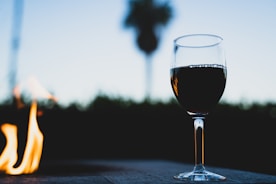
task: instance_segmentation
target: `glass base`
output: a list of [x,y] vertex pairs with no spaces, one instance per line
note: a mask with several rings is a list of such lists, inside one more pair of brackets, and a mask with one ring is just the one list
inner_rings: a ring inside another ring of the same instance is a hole
[[187,172],[181,173],[173,177],[176,179],[179,180],[196,181],[221,181],[226,180],[226,177],[220,175],[206,170],[203,165],[198,165],[196,166],[195,166],[193,171],[189,172]]

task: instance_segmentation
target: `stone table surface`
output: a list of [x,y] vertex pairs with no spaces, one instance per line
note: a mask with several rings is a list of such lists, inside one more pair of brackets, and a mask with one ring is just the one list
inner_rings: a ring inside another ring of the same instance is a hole
[[[205,183],[203,182],[197,182],[179,181],[174,179],[173,176],[184,171],[189,171],[193,169],[193,165],[167,160],[70,160],[65,161],[50,161],[41,163],[38,171],[32,174],[14,176],[3,174],[0,175],[0,183],[5,183],[42,184],[54,183],[58,184],[61,183],[68,184],[72,183],[83,184],[159,184],[168,184],[191,183]],[[232,169],[226,168],[210,167],[206,166],[208,170],[227,177],[226,181],[216,182],[204,182],[207,183],[221,183],[225,184],[236,183],[276,183],[276,176],[246,171]]]

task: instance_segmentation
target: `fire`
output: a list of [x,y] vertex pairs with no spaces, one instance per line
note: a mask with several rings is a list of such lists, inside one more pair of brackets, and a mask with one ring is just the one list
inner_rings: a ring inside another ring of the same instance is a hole
[[[21,163],[16,168],[15,165],[18,159],[18,155],[17,152],[18,146],[17,127],[12,124],[6,123],[1,126],[1,130],[6,138],[6,144],[0,156],[0,170],[8,174],[12,175],[29,174],[34,172],[38,170],[42,153],[44,136],[43,135],[39,128],[37,118],[38,113],[37,110],[37,101],[33,99],[30,109],[28,127],[27,140],[26,145]],[[35,84],[35,88],[38,88],[43,91],[43,95],[44,95],[48,98],[55,99],[53,96],[45,92],[38,82],[33,80],[32,85]],[[16,99],[18,98],[18,94],[15,94]],[[18,89],[14,91],[18,91]]]

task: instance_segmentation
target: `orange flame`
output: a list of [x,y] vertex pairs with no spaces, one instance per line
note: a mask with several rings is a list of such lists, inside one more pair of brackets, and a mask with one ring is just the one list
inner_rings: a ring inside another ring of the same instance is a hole
[[[6,123],[1,126],[1,130],[6,138],[6,144],[0,156],[0,170],[8,174],[12,175],[29,174],[34,172],[38,169],[42,153],[43,146],[43,142],[44,138],[42,133],[39,128],[37,120],[37,104],[36,100],[33,100],[30,110],[29,119],[27,139],[26,145],[23,156],[22,160],[19,166],[14,167],[18,159],[17,151],[18,147],[17,126],[7,123]],[[55,99],[54,97],[44,91],[42,92],[48,97]],[[37,82],[35,86],[39,86]]]
[[21,101],[20,94],[20,87],[19,86],[15,86],[13,90],[13,94],[15,98],[17,107],[19,109],[24,107],[24,103]]
[[14,125],[6,123],[1,126],[1,130],[2,130],[7,141],[7,143],[0,157],[0,166],[1,164],[0,170],[1,170],[8,174],[15,175],[32,173],[38,169],[42,152],[43,144],[43,135],[39,129],[36,117],[37,107],[37,103],[33,102],[31,107],[30,114],[30,118],[28,128],[27,142],[22,161],[19,166],[15,168],[13,167],[18,159],[17,150],[18,145],[17,138],[17,127]]

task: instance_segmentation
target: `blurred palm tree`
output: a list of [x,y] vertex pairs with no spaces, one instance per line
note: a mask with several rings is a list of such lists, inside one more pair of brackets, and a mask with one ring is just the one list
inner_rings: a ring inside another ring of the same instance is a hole
[[136,42],[139,48],[145,53],[146,57],[146,93],[145,97],[149,100],[150,98],[152,82],[152,56],[153,52],[157,50],[160,39],[160,30],[161,26],[165,26],[168,23],[172,16],[172,9],[167,2],[162,3],[158,3],[153,0],[129,0],[129,10],[124,20],[124,26],[128,28],[129,27],[134,27],[136,34]]

